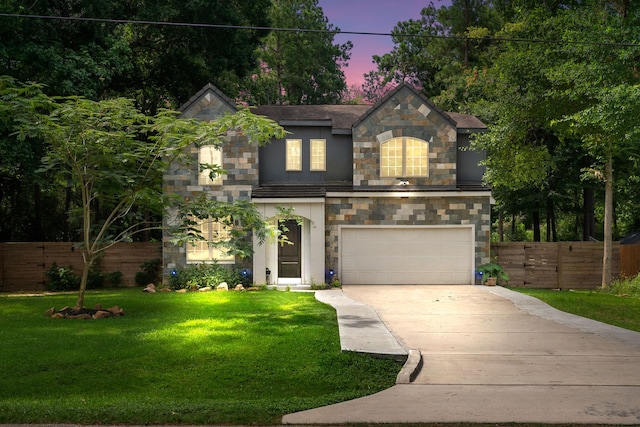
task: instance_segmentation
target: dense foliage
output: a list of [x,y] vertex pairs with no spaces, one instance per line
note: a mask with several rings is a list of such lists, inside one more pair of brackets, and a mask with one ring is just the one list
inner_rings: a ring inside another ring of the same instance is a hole
[[229,289],[233,289],[236,285],[240,284],[246,287],[252,284],[252,277],[250,271],[236,265],[228,266],[216,264],[191,264],[184,267],[181,267],[172,272],[168,282],[173,290],[182,289],[199,289],[209,287],[214,289],[223,282],[228,284]]
[[[333,43],[335,34],[340,30],[329,23],[317,0],[273,0],[269,12],[269,17],[274,27],[280,29],[270,33],[256,51],[259,63],[253,74],[242,83],[242,99],[252,105],[273,104],[310,105],[339,103],[346,88],[346,80],[342,68],[350,58],[351,41],[341,45]],[[312,31],[294,31],[299,28]]]

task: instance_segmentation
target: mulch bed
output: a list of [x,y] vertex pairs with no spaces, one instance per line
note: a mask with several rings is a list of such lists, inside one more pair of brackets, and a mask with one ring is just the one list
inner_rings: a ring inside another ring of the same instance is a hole
[[46,311],[45,315],[51,318],[89,319],[96,319],[116,317],[124,316],[124,310],[116,306],[109,308],[103,308],[99,305],[96,305],[94,309],[88,308],[75,309],[67,307],[57,310],[53,307]]

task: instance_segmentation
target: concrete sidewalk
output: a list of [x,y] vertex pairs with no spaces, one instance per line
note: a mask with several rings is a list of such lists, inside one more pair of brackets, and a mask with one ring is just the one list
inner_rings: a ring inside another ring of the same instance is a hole
[[318,299],[336,306],[343,348],[392,357],[404,357],[398,346],[416,359],[406,364],[397,385],[378,394],[330,406],[287,415],[282,420],[286,424],[397,423],[442,423],[455,422],[500,423],[517,422],[640,425],[640,334],[560,312],[533,298],[499,287],[471,286],[345,286],[342,291],[323,291],[316,294]]

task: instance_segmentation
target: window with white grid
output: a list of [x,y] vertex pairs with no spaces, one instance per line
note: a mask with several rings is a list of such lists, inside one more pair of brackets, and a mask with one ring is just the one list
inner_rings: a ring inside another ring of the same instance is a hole
[[416,138],[402,137],[397,137],[381,143],[381,166],[380,171],[381,177],[427,177],[429,173],[428,168],[428,154],[429,144],[425,141]]
[[326,171],[326,140],[322,139],[310,139],[310,154],[311,152],[310,161],[310,171]]
[[[199,147],[198,158],[198,164],[204,164],[222,166],[222,149],[213,145]],[[211,175],[211,169],[201,169],[199,173],[198,184],[201,185],[222,185],[222,174],[217,174],[212,180]]]
[[229,255],[224,247],[217,245],[230,240],[230,231],[229,227],[222,223],[209,218],[205,220],[196,219],[197,224],[196,228],[200,230],[201,236],[206,240],[194,242],[195,244],[188,243],[186,247],[186,254],[187,262],[210,262],[233,263],[235,259],[233,255]]
[[302,171],[302,140],[298,139],[286,139],[286,171]]

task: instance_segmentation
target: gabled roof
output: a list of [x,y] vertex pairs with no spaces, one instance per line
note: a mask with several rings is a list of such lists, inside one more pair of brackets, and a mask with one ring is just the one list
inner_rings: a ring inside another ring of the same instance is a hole
[[487,129],[486,125],[473,115],[457,113],[448,113],[439,108],[429,99],[410,85],[402,84],[391,91],[374,105],[356,105],[352,104],[336,105],[263,105],[251,109],[253,113],[265,116],[277,122],[283,126],[330,126],[334,133],[349,133],[371,114],[403,90],[409,90],[432,110],[436,112],[460,131],[481,131]]
[[340,105],[265,105],[254,108],[252,112],[273,119],[283,126],[290,125],[320,125],[331,126],[334,131],[350,131],[357,126],[384,104],[403,90],[409,90],[425,104],[442,116],[445,120],[449,121],[453,126],[462,131],[481,131],[487,129],[486,125],[473,115],[457,113],[446,113],[425,96],[414,88],[406,84],[402,84],[391,91],[374,105],[354,105],[350,104]]
[[221,91],[211,83],[208,83],[179,108],[178,111],[183,112],[187,111],[190,108],[209,92],[211,92],[218,98],[232,109],[237,111],[237,106],[235,102],[228,97]]
[[382,98],[372,106],[369,109],[358,121],[353,124],[354,128],[360,125],[363,121],[400,92],[404,90],[409,90],[425,104],[429,106],[430,109],[434,110],[446,120],[450,122],[455,126],[458,124],[450,116],[450,115],[438,107],[429,99],[413,87],[404,83],[403,83],[398,86],[389,92]]
[[481,130],[486,130],[487,126],[475,116],[473,115],[457,113],[450,112],[447,113],[456,124],[458,129]]
[[311,122],[325,122],[331,125],[332,129],[351,130],[353,124],[371,107],[367,105],[262,105],[251,110],[256,114],[263,115],[276,121],[282,125],[291,125],[298,121],[302,125]]

